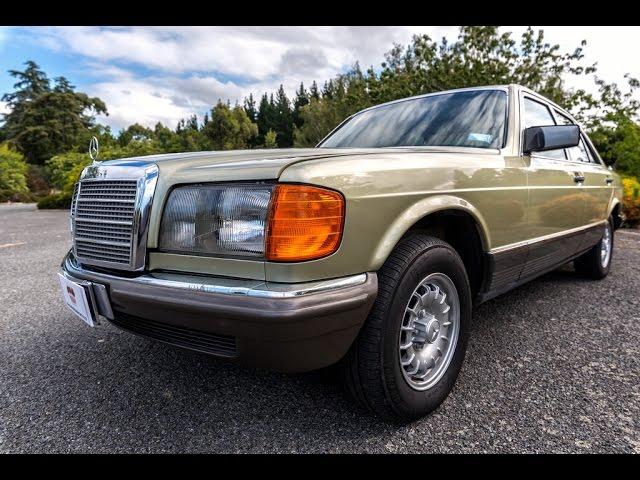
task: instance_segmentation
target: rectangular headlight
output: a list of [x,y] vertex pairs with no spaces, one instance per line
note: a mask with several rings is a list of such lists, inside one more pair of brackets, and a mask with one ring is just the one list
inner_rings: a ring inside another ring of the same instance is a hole
[[160,232],[159,247],[165,251],[178,251],[182,253],[259,257],[264,255],[266,223],[270,200],[274,185],[258,184],[229,184],[225,185],[190,185],[173,189],[169,196],[163,214]]

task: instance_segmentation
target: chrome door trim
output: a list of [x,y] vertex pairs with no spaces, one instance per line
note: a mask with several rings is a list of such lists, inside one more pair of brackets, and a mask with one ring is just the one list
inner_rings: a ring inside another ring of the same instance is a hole
[[603,221],[594,222],[590,224],[539,237],[494,248],[489,251],[490,254],[494,254],[501,253],[525,246],[533,245],[537,243],[555,239],[574,234],[584,230],[586,230],[605,224],[608,220],[601,220]]

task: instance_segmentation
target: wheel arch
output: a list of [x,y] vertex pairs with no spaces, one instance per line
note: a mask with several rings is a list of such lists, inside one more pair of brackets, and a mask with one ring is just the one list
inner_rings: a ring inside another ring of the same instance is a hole
[[426,233],[438,237],[452,245],[461,257],[468,273],[474,297],[480,291],[486,275],[485,254],[490,248],[490,240],[489,233],[485,220],[477,208],[464,199],[454,196],[447,195],[426,198],[412,205],[399,215],[389,227],[379,243],[376,251],[374,264],[376,270],[381,267],[401,239],[405,236],[414,232]]
[[622,213],[622,205],[618,198],[614,197],[613,198],[609,206],[607,218],[612,217],[614,224],[614,229],[617,229],[621,227],[624,220],[624,217]]

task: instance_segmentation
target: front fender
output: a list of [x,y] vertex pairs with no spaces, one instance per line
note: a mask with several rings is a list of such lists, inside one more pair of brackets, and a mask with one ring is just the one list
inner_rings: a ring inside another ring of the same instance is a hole
[[421,220],[431,214],[448,210],[455,210],[462,211],[470,215],[476,223],[481,238],[483,251],[488,251],[491,243],[486,222],[477,208],[464,199],[451,195],[438,195],[421,199],[408,207],[390,224],[374,252],[370,263],[376,270],[381,267],[404,234],[414,225]]

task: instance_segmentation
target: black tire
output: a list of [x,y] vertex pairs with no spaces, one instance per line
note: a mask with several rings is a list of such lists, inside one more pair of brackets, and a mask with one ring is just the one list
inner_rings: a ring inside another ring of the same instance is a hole
[[610,217],[607,223],[610,235],[611,244],[608,262],[603,267],[602,260],[602,245],[604,241],[604,233],[602,239],[592,248],[587,252],[574,260],[574,267],[576,272],[581,276],[592,279],[601,279],[607,276],[610,270],[614,249],[614,229],[612,220]]
[[[472,314],[472,301],[468,278],[463,262],[457,252],[447,242],[420,233],[402,239],[378,273],[378,296],[362,329],[343,362],[343,374],[348,392],[364,407],[387,420],[404,423],[422,417],[437,408],[444,400],[452,389],[464,360]],[[427,275],[438,272],[447,275],[455,286],[459,300],[460,326],[455,349],[448,367],[437,383],[427,390],[419,391],[411,387],[404,377],[399,360],[399,335],[405,308],[413,291]]]

